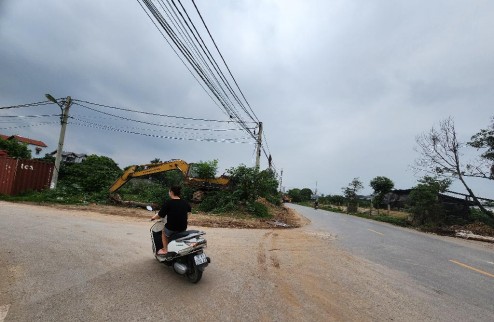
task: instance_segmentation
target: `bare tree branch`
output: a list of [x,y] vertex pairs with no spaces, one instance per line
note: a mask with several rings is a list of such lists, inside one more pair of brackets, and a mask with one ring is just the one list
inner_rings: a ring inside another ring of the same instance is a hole
[[415,166],[417,170],[428,172],[443,177],[452,177],[460,180],[475,204],[484,213],[494,218],[494,217],[480,202],[466,182],[464,177],[473,177],[488,178],[483,170],[483,164],[472,165],[468,164],[463,168],[460,158],[461,154],[461,149],[464,145],[458,141],[453,119],[451,117],[440,122],[438,130],[433,127],[429,132],[421,135],[416,138],[418,149],[420,156],[415,162]]

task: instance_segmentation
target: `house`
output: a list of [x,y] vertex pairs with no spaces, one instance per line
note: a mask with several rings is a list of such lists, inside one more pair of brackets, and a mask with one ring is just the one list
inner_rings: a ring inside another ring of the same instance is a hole
[[[80,163],[84,161],[87,157],[87,154],[80,154],[72,152],[68,152],[64,151],[62,153],[62,157],[61,162],[66,163]],[[56,150],[46,155],[49,156],[56,157],[57,150],[56,152]]]
[[[475,204],[467,198],[459,198],[443,193],[438,193],[437,199],[443,206],[449,216],[463,217],[468,216],[469,208]],[[408,207],[409,197],[412,189],[408,189],[400,190],[396,189],[388,193],[384,197],[384,203],[390,205],[391,209],[402,210]]]
[[45,143],[41,141],[28,138],[17,135],[13,135],[9,136],[0,134],[0,139],[7,140],[15,140],[22,143],[26,144],[31,151],[32,156],[33,155],[38,155],[41,153],[42,149],[48,147]]

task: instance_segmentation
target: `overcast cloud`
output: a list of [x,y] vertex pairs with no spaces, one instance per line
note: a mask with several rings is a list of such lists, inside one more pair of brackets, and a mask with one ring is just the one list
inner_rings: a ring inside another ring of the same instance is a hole
[[[416,136],[449,116],[453,117],[461,140],[466,141],[481,128],[486,128],[494,112],[494,1],[390,1],[312,0],[298,1],[276,0],[237,1],[195,0],[241,88],[264,127],[276,167],[284,170],[283,187],[314,188],[317,180],[320,193],[336,194],[355,177],[360,177],[366,187],[364,193],[371,193],[367,183],[378,174],[392,178],[397,188],[410,188],[418,180],[408,168],[418,154],[413,150]],[[226,117],[198,84],[163,39],[136,1],[4,0],[0,2],[0,107],[44,100],[45,92],[60,98],[66,96],[111,105],[168,114],[221,119]],[[254,145],[188,142],[152,138],[69,125],[64,150],[110,156],[122,166],[145,163],[157,157],[163,160],[179,158],[189,161],[219,159],[221,170],[240,164],[254,165]],[[17,134],[45,141],[53,151],[58,139],[59,125],[52,125],[0,130],[1,134]],[[3,111],[0,115],[58,112],[57,106]],[[473,182],[483,197],[494,198],[492,183]],[[458,184],[454,190],[464,192]]]

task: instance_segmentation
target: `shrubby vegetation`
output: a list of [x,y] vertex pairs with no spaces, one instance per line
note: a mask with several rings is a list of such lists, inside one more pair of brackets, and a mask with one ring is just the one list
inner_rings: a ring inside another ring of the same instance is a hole
[[230,169],[226,172],[230,177],[230,188],[226,190],[216,191],[209,192],[200,205],[200,209],[204,211],[217,212],[228,212],[239,208],[239,207],[258,217],[268,217],[269,213],[267,207],[263,204],[259,202],[259,198],[264,198],[268,201],[274,204],[280,204],[280,196],[277,190],[279,184],[275,173],[269,169],[261,171],[254,167],[248,167],[243,165]]
[[9,156],[13,158],[31,159],[31,152],[26,144],[19,142],[16,140],[5,140],[0,138],[0,150],[6,150]]
[[[108,202],[108,189],[123,172],[113,160],[104,156],[90,155],[83,163],[73,164],[62,164],[59,175],[57,189],[29,193],[19,196],[5,198],[11,200],[25,200],[38,202],[75,203],[104,203]],[[278,181],[274,172],[269,169],[261,171],[256,168],[243,165],[227,170],[227,174],[230,178],[230,185],[226,189],[206,191],[203,201],[198,206],[200,210],[213,213],[242,212],[263,218],[270,216],[268,208],[259,198],[263,198],[273,204],[280,204],[280,196],[277,190],[278,186]],[[192,202],[192,196],[199,188],[184,185],[184,176],[180,171],[175,170],[151,175],[145,178],[135,178],[126,183],[118,192],[123,200],[154,204],[160,204],[169,197],[167,191],[171,185],[183,185],[182,198]],[[204,178],[215,178],[218,166],[218,160],[195,163],[194,176]],[[158,159],[153,159],[151,163],[162,162]]]

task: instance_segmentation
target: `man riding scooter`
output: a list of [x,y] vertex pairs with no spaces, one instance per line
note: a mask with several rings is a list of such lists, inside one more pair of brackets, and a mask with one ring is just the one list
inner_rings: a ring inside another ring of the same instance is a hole
[[159,212],[152,217],[151,220],[159,219],[159,217],[163,218],[168,217],[164,228],[162,232],[162,236],[163,248],[157,251],[157,255],[163,256],[167,254],[167,247],[169,239],[172,235],[187,230],[188,213],[191,212],[191,207],[188,202],[180,198],[181,192],[181,186],[172,186],[169,190],[169,194],[170,200],[165,201]]

